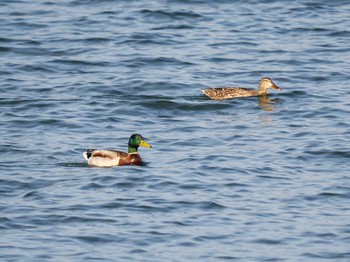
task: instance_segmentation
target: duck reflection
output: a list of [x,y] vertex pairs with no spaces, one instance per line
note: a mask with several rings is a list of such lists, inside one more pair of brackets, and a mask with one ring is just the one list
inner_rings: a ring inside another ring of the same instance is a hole
[[269,100],[268,95],[260,95],[262,96],[258,96],[258,101],[259,107],[266,111],[271,111],[275,108],[273,108],[273,104],[281,100],[278,98],[274,98],[270,99]]

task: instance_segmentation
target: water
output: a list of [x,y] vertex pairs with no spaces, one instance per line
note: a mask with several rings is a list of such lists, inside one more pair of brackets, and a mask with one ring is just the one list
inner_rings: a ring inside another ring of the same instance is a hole
[[[1,1],[0,8],[0,55],[0,113],[1,117],[0,136],[0,194],[0,257],[2,261],[306,261],[350,261],[350,231],[349,118],[350,26],[348,1],[214,1],[86,1]],[[113,148],[126,150],[128,137],[135,132],[141,133],[154,148],[139,150],[147,165],[140,167],[89,168],[81,155],[86,148]],[[272,90],[267,101],[253,98],[218,101],[209,100],[200,92],[200,88],[233,85],[255,88],[260,78],[270,76],[283,91]]]

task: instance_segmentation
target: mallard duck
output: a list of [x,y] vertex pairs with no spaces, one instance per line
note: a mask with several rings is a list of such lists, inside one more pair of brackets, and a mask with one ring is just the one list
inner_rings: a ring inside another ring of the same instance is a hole
[[87,160],[89,165],[93,166],[106,167],[126,165],[142,165],[142,160],[140,156],[137,151],[139,146],[142,146],[147,148],[151,148],[151,145],[144,141],[143,137],[139,134],[133,134],[130,138],[128,144],[128,153],[119,151],[111,150],[100,150],[90,149],[86,150],[83,154],[84,158]]
[[201,91],[206,95],[212,99],[217,100],[242,97],[258,96],[265,95],[268,88],[272,88],[278,90],[282,90],[282,89],[275,85],[271,79],[267,77],[265,77],[260,80],[257,92],[256,90],[238,87],[234,87],[214,88],[202,89]]

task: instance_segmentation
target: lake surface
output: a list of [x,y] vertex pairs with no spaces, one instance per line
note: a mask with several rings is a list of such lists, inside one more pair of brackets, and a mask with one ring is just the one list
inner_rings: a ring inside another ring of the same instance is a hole
[[[199,0],[155,1],[75,1],[39,1],[9,0],[0,2],[0,89],[0,197],[0,261],[350,261],[350,114],[350,3],[346,1],[203,1]],[[146,165],[108,168],[89,168],[81,153],[88,148],[111,148],[126,150],[128,138],[134,133],[141,133],[154,148],[139,150]],[[237,86],[256,88],[260,78],[271,77],[283,91],[270,90],[268,99],[249,98],[214,101],[204,96],[199,89],[210,87]]]

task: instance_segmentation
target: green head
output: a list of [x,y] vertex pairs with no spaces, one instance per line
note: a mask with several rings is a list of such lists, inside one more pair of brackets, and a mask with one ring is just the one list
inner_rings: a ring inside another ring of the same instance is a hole
[[151,148],[151,145],[144,141],[143,137],[139,134],[133,134],[130,138],[128,144],[128,153],[133,153],[137,152],[139,146],[142,146],[147,148]]

